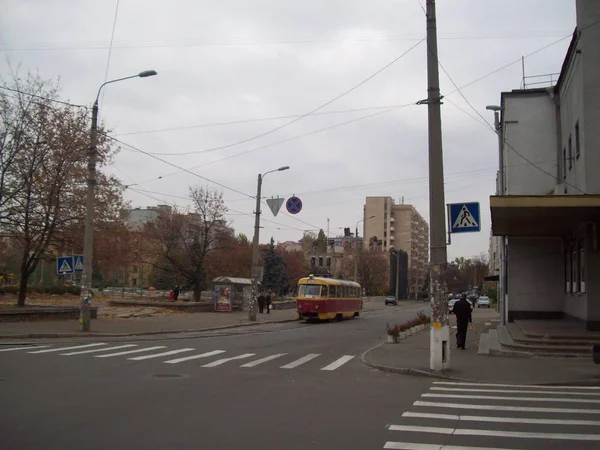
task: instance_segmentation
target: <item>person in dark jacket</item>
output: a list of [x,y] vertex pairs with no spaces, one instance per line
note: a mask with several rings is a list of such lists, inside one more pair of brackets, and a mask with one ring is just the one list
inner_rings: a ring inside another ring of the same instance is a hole
[[259,313],[263,314],[266,301],[266,299],[264,293],[260,293],[260,294],[257,299],[259,308]]
[[468,324],[472,322],[472,315],[471,304],[469,303],[465,294],[463,294],[460,300],[454,304],[453,308],[453,312],[455,313],[457,325],[457,331],[456,335],[457,343],[457,348],[461,349],[465,349],[466,339]]
[[180,291],[180,287],[178,285],[173,289],[173,293],[174,301],[178,301],[178,299]]

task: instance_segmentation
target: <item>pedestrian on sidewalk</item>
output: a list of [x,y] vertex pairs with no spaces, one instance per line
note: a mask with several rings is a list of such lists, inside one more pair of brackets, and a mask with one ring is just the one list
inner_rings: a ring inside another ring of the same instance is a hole
[[264,293],[261,292],[257,299],[259,308],[259,312],[261,315],[264,311],[266,300]]
[[180,288],[177,284],[173,290],[173,293],[174,301],[178,301],[178,299],[180,291]]
[[271,314],[270,313],[272,302],[272,298],[273,294],[270,290],[266,297],[266,302],[267,314]]
[[472,321],[471,304],[468,302],[466,294],[462,294],[460,300],[454,304],[453,308],[453,312],[455,313],[457,325],[457,331],[456,336],[457,344],[457,348],[461,349],[465,349],[468,324],[473,322]]

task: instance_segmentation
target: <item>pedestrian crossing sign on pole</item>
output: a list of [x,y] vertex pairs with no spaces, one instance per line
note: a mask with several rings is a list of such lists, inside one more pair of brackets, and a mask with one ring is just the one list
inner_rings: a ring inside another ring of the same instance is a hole
[[480,214],[480,206],[479,202],[473,202],[469,203],[463,203],[449,204],[449,216],[450,233],[478,232],[481,231]]
[[57,274],[60,275],[72,274],[74,265],[73,262],[73,257],[71,256],[65,256],[61,257],[57,257]]
[[73,270],[75,272],[83,272],[84,267],[83,264],[83,256],[81,255],[74,255],[73,258],[74,267]]

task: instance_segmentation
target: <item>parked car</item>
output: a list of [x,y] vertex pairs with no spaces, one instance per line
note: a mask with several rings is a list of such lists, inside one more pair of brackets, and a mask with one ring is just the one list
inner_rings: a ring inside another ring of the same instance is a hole
[[455,299],[457,298],[450,300],[448,303],[448,310],[449,314],[451,314],[453,313],[453,309],[454,305],[459,299]]
[[491,303],[489,297],[485,296],[480,296],[477,302],[477,307],[479,308],[484,307],[491,308]]
[[385,299],[385,305],[389,305],[387,304],[393,305],[397,305],[398,303],[398,302],[395,296],[386,296]]

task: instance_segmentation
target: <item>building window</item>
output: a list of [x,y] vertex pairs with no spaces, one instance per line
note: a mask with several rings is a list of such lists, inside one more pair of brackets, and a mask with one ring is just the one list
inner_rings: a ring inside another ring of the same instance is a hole
[[321,255],[319,258],[319,267],[323,267],[323,258]]
[[384,237],[387,237],[387,231],[384,231]]
[[331,267],[331,257],[328,257],[327,260],[327,267]]
[[579,249],[578,253],[579,257],[579,283],[580,285],[579,292],[584,293],[586,292],[586,287],[585,264],[585,252],[583,242],[583,240],[579,240]]
[[386,201],[384,204],[384,210],[386,210],[387,212],[388,206],[387,202]]
[[577,249],[575,246],[572,250],[571,262],[572,266],[572,292],[575,293],[579,292],[578,277],[579,274],[578,269],[578,254]]
[[138,271],[138,269],[136,265],[133,265],[132,267],[132,271],[133,273],[137,273]]
[[572,138],[570,134],[568,141],[568,150],[569,166],[569,170],[571,169],[573,164],[572,145]]
[[563,148],[563,179],[567,180],[566,179],[567,175],[567,159],[566,148]]
[[579,123],[577,120],[575,127],[575,144],[576,154],[576,158],[579,158],[581,150],[580,141],[580,130]]
[[315,257],[311,257],[311,266],[314,267],[316,263],[316,259]]

